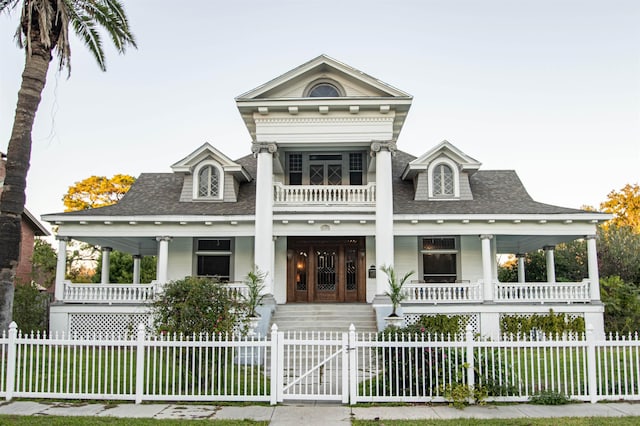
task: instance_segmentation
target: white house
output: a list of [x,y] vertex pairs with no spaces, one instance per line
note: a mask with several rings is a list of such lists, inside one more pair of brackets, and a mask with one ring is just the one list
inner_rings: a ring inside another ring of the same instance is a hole
[[[58,226],[59,253],[55,303],[51,307],[51,329],[70,332],[115,331],[146,318],[146,303],[166,282],[192,275],[218,275],[235,287],[254,266],[267,273],[265,318],[285,304],[341,303],[346,317],[352,304],[370,306],[377,314],[379,328],[392,308],[386,295],[387,277],[378,267],[392,264],[397,272],[418,271],[406,288],[408,298],[401,307],[408,323],[422,314],[464,314],[480,333],[496,332],[501,315],[547,313],[550,309],[585,318],[598,335],[603,333],[595,241],[596,223],[608,219],[609,215],[538,203],[529,196],[514,170],[481,170],[481,163],[445,140],[417,157],[402,151],[397,141],[411,105],[412,96],[332,58],[322,55],[236,98],[237,106],[249,132],[251,154],[233,161],[220,150],[225,147],[206,143],[171,166],[171,173],[142,173],[119,204],[85,211],[44,215],[44,219]],[[64,280],[66,243],[70,238],[103,247],[102,284],[74,284]],[[589,276],[583,282],[555,282],[553,246],[577,239],[588,239]],[[135,264],[133,284],[108,283],[109,252],[114,248],[137,256],[158,255],[157,281],[139,285],[139,260]],[[546,249],[548,283],[524,283],[523,253]],[[520,255],[520,283],[497,282],[497,253]]]

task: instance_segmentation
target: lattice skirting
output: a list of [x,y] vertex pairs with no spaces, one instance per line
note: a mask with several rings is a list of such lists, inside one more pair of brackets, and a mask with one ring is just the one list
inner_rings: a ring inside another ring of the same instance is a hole
[[135,314],[105,313],[94,314],[86,313],[73,313],[69,315],[69,327],[70,335],[79,337],[88,336],[126,336],[135,335],[139,323],[149,325],[149,314],[139,313]]
[[[480,333],[480,325],[479,314],[458,313],[456,314],[448,314],[445,316],[450,317],[456,315],[460,315],[460,326],[463,331],[465,329],[467,324],[472,326],[474,334]],[[420,317],[425,316],[433,317],[437,315],[433,314],[404,314],[405,320],[405,325],[410,325],[416,323]]]

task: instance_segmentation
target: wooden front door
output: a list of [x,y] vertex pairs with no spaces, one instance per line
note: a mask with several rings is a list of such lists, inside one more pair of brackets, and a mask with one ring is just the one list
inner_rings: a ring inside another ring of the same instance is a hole
[[288,237],[288,265],[287,302],[362,302],[366,300],[365,254],[364,238],[359,237],[351,238],[340,237],[317,239],[294,237]]

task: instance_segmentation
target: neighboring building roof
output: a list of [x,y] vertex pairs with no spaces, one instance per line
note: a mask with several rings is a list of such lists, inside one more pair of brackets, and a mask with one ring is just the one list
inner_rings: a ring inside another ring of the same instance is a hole
[[33,231],[35,236],[49,236],[50,234],[49,232],[42,224],[30,211],[24,208],[22,216],[23,221],[25,221]]
[[[394,213],[399,214],[573,214],[588,213],[582,210],[555,206],[534,201],[527,192],[515,171],[511,170],[487,171],[479,170],[470,177],[470,184],[474,200],[454,200],[414,201],[413,182],[401,179],[406,165],[417,157],[398,150],[393,160]],[[142,173],[119,203],[111,206],[67,213],[64,215],[84,216],[208,215],[253,215],[255,211],[255,196],[256,184],[255,179],[239,185],[238,202],[179,202],[185,174],[179,173]],[[236,160],[251,176],[256,176],[256,160],[251,154]]]

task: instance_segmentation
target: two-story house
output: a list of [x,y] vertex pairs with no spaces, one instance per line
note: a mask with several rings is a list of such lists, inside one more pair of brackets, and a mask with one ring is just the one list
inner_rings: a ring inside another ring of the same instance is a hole
[[[418,272],[406,286],[407,299],[401,307],[408,323],[422,314],[463,314],[480,333],[496,333],[501,315],[547,313],[550,309],[585,318],[601,334],[603,330],[595,241],[596,225],[609,215],[538,203],[529,196],[514,170],[482,170],[480,162],[445,140],[417,157],[402,151],[398,141],[413,98],[408,94],[332,58],[322,55],[236,98],[236,103],[249,133],[251,154],[233,161],[222,152],[227,141],[204,144],[171,166],[171,173],[142,173],[119,204],[90,210],[47,215],[43,218],[58,227],[59,253],[56,301],[51,310],[52,329],[74,332],[119,330],[146,317],[145,302],[167,282],[189,276],[215,275],[236,286],[255,265],[266,274],[265,330],[271,312],[287,304],[343,303],[345,317],[353,304],[366,304],[376,313],[379,329],[390,312],[387,277],[379,268],[391,264],[399,274],[412,270]],[[66,241],[71,238],[103,247],[102,284],[75,284],[64,281]],[[577,283],[555,282],[553,246],[577,239],[587,239],[590,276]],[[135,255],[133,284],[111,284],[108,280],[109,253],[113,248]],[[541,248],[547,251],[547,283],[525,283],[523,255]],[[499,253],[519,255],[520,277],[518,284],[497,282],[497,257]],[[157,255],[157,280],[151,284],[139,284],[139,257]]]

